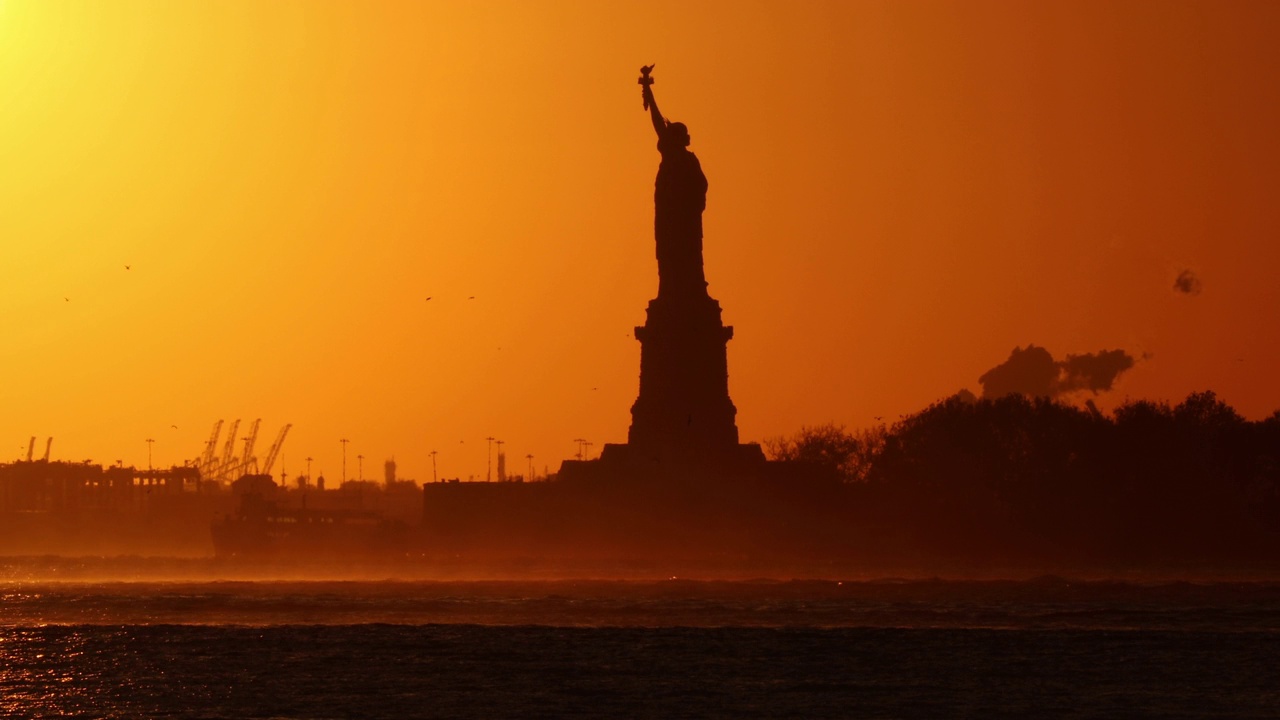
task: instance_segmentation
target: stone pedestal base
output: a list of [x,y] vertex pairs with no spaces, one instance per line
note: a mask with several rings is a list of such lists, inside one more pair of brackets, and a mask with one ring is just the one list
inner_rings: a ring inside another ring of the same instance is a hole
[[632,408],[632,420],[627,443],[638,454],[673,459],[729,451],[738,446],[738,433],[735,421],[736,409],[729,397],[726,346],[733,333],[732,328],[722,325],[720,305],[704,293],[688,297],[660,297],[649,303],[646,325],[636,328],[636,336],[642,345],[639,395]]

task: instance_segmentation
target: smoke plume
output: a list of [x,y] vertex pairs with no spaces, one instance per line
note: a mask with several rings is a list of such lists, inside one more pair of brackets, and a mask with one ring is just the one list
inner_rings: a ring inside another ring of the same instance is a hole
[[1134,365],[1134,359],[1122,350],[1108,350],[1080,355],[1068,354],[1065,360],[1056,361],[1046,349],[1029,344],[1025,349],[1015,347],[1008,360],[983,374],[979,380],[983,387],[982,398],[997,398],[1016,393],[1032,397],[1056,398],[1080,391],[1089,391],[1095,394],[1110,389],[1120,374]]
[[1202,291],[1202,284],[1200,280],[1191,270],[1187,269],[1182,271],[1175,280],[1173,287],[1174,291],[1192,296],[1197,295]]

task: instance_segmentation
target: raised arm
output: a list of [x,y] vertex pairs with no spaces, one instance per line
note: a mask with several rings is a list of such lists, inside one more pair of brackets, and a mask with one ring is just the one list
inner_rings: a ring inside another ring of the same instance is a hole
[[658,109],[652,90],[653,80],[650,75],[654,65],[641,67],[641,76],[638,82],[642,85],[642,96],[644,108],[650,111],[655,131],[661,140],[664,133],[667,123]]
[[643,91],[646,104],[651,114],[651,118],[655,131],[661,139],[663,135],[666,127],[666,121],[659,110],[650,85],[646,85]]

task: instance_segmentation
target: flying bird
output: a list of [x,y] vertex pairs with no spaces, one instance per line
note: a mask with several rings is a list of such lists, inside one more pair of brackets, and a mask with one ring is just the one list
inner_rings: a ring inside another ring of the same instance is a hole
[[432,298],[432,296],[427,296],[425,300],[428,301],[430,301]]
[[468,299],[470,300],[474,300],[475,298],[475,296],[469,296]]
[[130,270],[131,268],[131,266],[127,264],[124,266],[126,270]]

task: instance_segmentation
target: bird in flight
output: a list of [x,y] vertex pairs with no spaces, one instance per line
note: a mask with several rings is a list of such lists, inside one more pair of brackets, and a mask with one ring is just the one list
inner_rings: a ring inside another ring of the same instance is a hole
[[124,266],[126,270],[130,270],[132,266],[127,264]]
[[428,301],[430,301],[432,298],[432,296],[427,296],[425,300]]
[[469,296],[468,299],[470,300],[474,300],[475,298],[475,296]]

